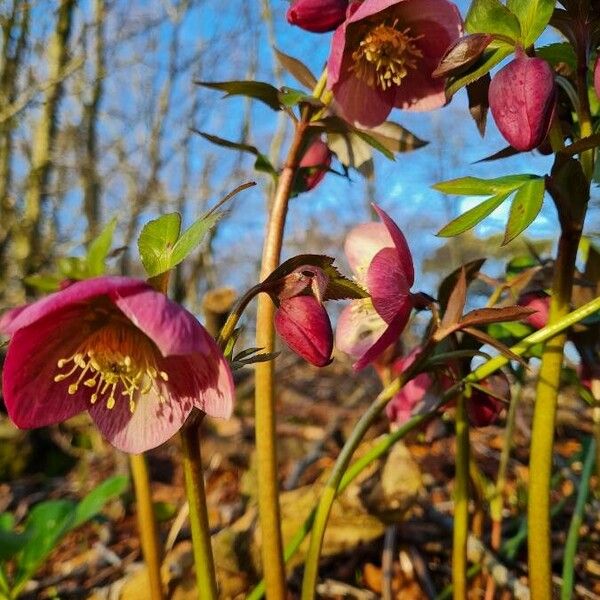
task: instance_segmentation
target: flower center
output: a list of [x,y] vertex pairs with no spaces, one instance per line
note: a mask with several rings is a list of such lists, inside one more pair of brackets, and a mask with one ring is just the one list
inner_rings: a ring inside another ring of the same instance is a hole
[[160,390],[160,383],[168,381],[168,373],[157,369],[158,354],[156,348],[148,338],[136,329],[119,323],[105,326],[97,330],[85,340],[72,356],[59,359],[56,365],[60,371],[54,378],[55,382],[77,378],[68,385],[68,393],[74,396],[82,385],[90,389],[90,401],[93,405],[99,400],[105,402],[108,409],[112,409],[120,395],[128,399],[131,414],[135,411],[136,403],[135,394],[146,395],[153,389],[161,402],[166,401]]
[[397,19],[392,26],[381,23],[367,31],[359,45],[352,55],[354,63],[351,70],[370,87],[380,87],[383,91],[395,85],[400,85],[408,70],[417,68],[417,59],[422,58],[422,52],[415,46],[414,42],[421,37],[410,37],[408,28],[401,31],[397,28]]

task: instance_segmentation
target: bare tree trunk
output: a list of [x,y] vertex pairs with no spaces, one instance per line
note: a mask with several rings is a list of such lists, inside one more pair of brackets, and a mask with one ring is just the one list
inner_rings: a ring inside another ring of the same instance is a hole
[[104,88],[104,79],[106,72],[104,26],[106,14],[105,0],[94,0],[94,80],[92,85],[91,96],[88,101],[84,103],[82,121],[82,131],[84,132],[85,156],[82,167],[82,172],[84,203],[84,211],[87,219],[88,229],[87,235],[89,239],[93,239],[98,235],[101,226],[100,217],[101,182],[98,172],[97,133],[98,111]]
[[45,92],[42,112],[33,136],[31,166],[26,186],[24,214],[15,241],[15,251],[21,265],[22,275],[28,275],[37,270],[41,263],[40,249],[41,245],[41,220],[42,212],[47,200],[47,187],[52,165],[52,152],[57,130],[57,117],[63,89],[61,74],[67,62],[69,42],[76,0],[61,0],[58,11],[56,26],[47,48],[49,79],[54,82]]

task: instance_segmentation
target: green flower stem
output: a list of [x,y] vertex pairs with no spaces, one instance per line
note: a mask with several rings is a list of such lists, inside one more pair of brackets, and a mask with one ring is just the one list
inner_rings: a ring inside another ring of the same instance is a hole
[[[255,430],[258,482],[258,504],[262,535],[262,558],[268,599],[282,600],[286,597],[285,570],[280,524],[279,490],[276,445],[274,384],[274,361],[258,362],[255,369]],[[263,250],[260,278],[264,280],[279,264],[288,205],[294,179],[299,164],[309,123],[304,118],[296,124],[294,136],[284,168],[279,178],[271,209]],[[270,354],[274,349],[274,306],[272,300],[263,293],[258,299],[256,330],[256,346]]]
[[562,572],[563,584],[561,592],[561,600],[571,600],[574,584],[575,559],[579,537],[579,533],[583,519],[583,515],[589,491],[590,479],[594,468],[596,447],[596,440],[591,438],[587,451],[581,476],[575,508],[572,517],[566,541]]
[[234,333],[240,318],[250,302],[262,289],[261,285],[257,284],[245,293],[239,300],[224,324],[217,338],[217,342],[221,349],[225,349],[231,337]]
[[129,454],[130,466],[134,485],[137,508],[136,509],[142,552],[148,571],[150,587],[148,596],[152,600],[163,600],[163,591],[160,571],[161,561],[161,554],[155,517],[153,507],[149,476],[145,454]]
[[[528,512],[530,533],[528,541],[529,575],[532,600],[546,600],[552,596],[551,538],[550,517],[550,487],[552,468],[554,434],[558,395],[566,332],[558,335],[544,346],[536,390],[536,395],[530,451]],[[568,314],[572,290],[575,263],[580,236],[576,231],[570,233],[563,228],[559,243],[557,260],[555,265],[549,316],[549,324],[554,323]]]
[[217,600],[218,596],[211,542],[206,502],[201,456],[201,449],[199,433],[200,421],[196,419],[194,423],[183,428],[181,432],[181,438],[186,495],[189,505],[189,515],[193,546],[194,561],[196,574],[198,599],[203,600]]
[[455,419],[456,455],[454,498],[454,517],[452,563],[453,600],[467,600],[467,543],[469,528],[469,431],[466,409],[467,393],[458,395]]

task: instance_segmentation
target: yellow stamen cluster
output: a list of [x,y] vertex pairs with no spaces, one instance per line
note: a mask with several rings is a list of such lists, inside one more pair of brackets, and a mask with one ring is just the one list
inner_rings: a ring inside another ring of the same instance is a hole
[[400,85],[404,77],[408,74],[408,70],[417,68],[417,59],[422,58],[422,52],[413,44],[420,37],[410,37],[408,28],[401,31],[397,27],[398,23],[397,19],[391,26],[381,23],[369,29],[352,55],[354,63],[351,70],[368,85],[372,87],[378,86],[383,90],[389,89],[394,85]]
[[156,368],[157,360],[157,350],[150,340],[130,325],[116,324],[112,323],[94,332],[70,357],[58,359],[57,366],[62,371],[53,378],[56,383],[69,379],[68,393],[74,396],[82,385],[90,389],[90,401],[93,405],[99,400],[103,401],[108,409],[113,409],[120,394],[128,399],[131,413],[135,412],[137,396],[143,396],[154,390],[161,402],[165,400],[161,392],[161,382],[169,381],[167,373]]

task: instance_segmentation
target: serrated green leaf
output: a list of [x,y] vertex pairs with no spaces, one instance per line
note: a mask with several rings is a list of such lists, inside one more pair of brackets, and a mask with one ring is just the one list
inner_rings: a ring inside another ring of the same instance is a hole
[[463,87],[475,81],[490,71],[495,66],[514,51],[514,47],[507,43],[501,42],[495,40],[482,55],[480,59],[473,64],[468,70],[455,77],[451,77],[447,79],[446,94],[449,99],[459,90]]
[[173,246],[168,269],[172,268],[184,260],[201,242],[208,231],[217,223],[224,213],[220,212],[215,212],[207,216],[203,216],[191,225],[181,236]]
[[490,179],[484,179],[472,177],[464,177],[437,183],[431,187],[445,194],[458,195],[490,195],[513,191],[525,183],[533,179],[540,179],[537,175],[523,174],[521,175],[513,175]]
[[482,33],[499,34],[515,40],[519,39],[521,35],[521,30],[519,21],[515,15],[504,5],[498,0],[474,0],[471,5],[466,17],[465,26],[466,31],[470,33]]
[[443,237],[452,237],[460,234],[472,228],[500,206],[512,192],[512,190],[498,194],[486,200],[474,207],[468,210],[442,228],[436,235]]
[[536,48],[536,56],[544,59],[554,67],[561,63],[565,63],[572,69],[576,69],[576,56],[573,47],[567,42],[548,44],[542,47]]
[[555,0],[507,0],[507,8],[516,15],[520,23],[521,29],[521,40],[524,47],[530,46],[534,43],[548,25],[556,4]]
[[105,227],[102,231],[89,245],[86,259],[88,274],[89,277],[95,277],[104,274],[105,270],[105,261],[110,251],[115,229],[118,221],[115,216]]
[[177,213],[169,213],[147,223],[142,230],[138,239],[138,247],[141,260],[148,275],[152,277],[164,272],[170,268],[171,255],[173,247],[179,238],[181,223],[181,216]]
[[217,82],[208,82],[196,81],[195,83],[204,87],[221,90],[227,93],[225,97],[238,96],[243,96],[257,99],[276,111],[281,110],[281,105],[279,97],[279,90],[270,84],[264,82],[254,81],[237,81]]
[[512,202],[509,216],[502,245],[507,244],[515,238],[530,225],[539,213],[542,207],[545,190],[545,184],[544,179],[540,178],[528,182],[522,185],[517,192]]
[[108,501],[113,499],[125,492],[129,484],[129,479],[125,476],[114,476],[105,480],[83,498],[77,505],[75,509],[75,513],[71,528],[74,528],[84,523],[97,515]]
[[14,581],[13,592],[16,596],[21,588],[33,575],[37,569],[71,527],[75,513],[75,503],[65,500],[53,500],[43,502],[33,507],[28,516],[24,533],[28,538],[17,558],[17,568]]

